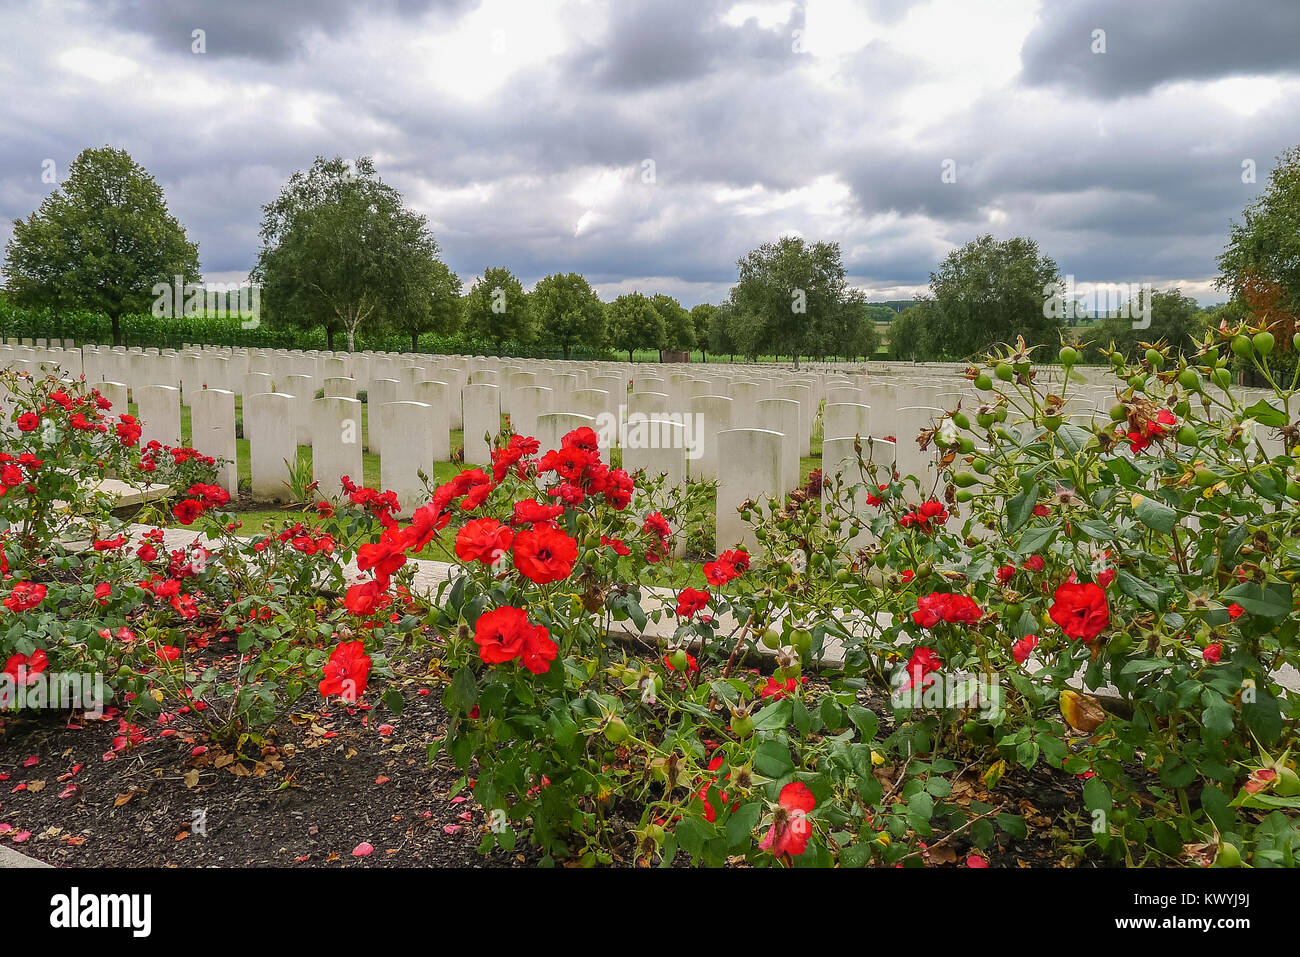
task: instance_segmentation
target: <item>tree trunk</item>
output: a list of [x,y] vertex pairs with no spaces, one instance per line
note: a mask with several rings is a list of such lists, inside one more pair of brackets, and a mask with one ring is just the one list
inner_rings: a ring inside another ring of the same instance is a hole
[[570,346],[566,343],[563,347],[563,359],[568,360],[570,356]]
[[327,343],[327,347],[328,351],[334,351],[334,335],[335,335],[333,327],[326,325]]
[[114,347],[123,345],[120,321],[120,314],[115,313],[111,315],[111,326],[113,342]]
[[350,327],[347,331],[347,351],[350,353],[355,351],[355,330]]
[[629,349],[628,351],[629,359],[629,363],[633,362],[633,350]]
[[413,353],[418,351],[418,332],[411,332],[412,350]]

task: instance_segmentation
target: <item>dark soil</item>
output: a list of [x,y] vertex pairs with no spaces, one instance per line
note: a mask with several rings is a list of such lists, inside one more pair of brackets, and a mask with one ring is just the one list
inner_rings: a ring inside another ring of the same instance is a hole
[[[523,855],[478,855],[483,815],[470,798],[448,799],[461,776],[442,758],[430,768],[426,746],[446,728],[438,691],[411,682],[403,689],[406,706],[399,718],[382,706],[339,709],[316,715],[295,715],[277,728],[273,744],[261,748],[245,744],[243,761],[209,743],[205,752],[198,734],[157,727],[145,729],[150,739],[114,753],[120,714],[102,721],[70,721],[67,716],[10,719],[5,723],[0,755],[0,828],[13,827],[0,840],[49,864],[77,866],[517,866],[529,860]],[[374,848],[366,857],[353,856],[363,842]]]
[[[291,712],[260,745],[246,741],[237,755],[205,739],[188,709],[171,706],[166,719],[138,728],[136,743],[125,742],[125,714],[110,707],[99,721],[65,713],[27,713],[0,719],[0,841],[30,856],[58,866],[231,867],[260,866],[339,867],[531,867],[537,855],[522,843],[514,855],[496,851],[484,858],[476,850],[487,826],[460,773],[442,753],[429,765],[428,747],[445,733],[447,718],[440,701],[445,675],[407,657],[406,674],[389,685],[403,696],[400,717],[379,701],[317,712]],[[1062,842],[1063,812],[1081,809],[1080,780],[1050,769],[1008,771],[995,796],[988,794],[976,765],[952,777],[954,802],[991,802],[1026,817],[1029,837],[1018,841],[1000,833],[1001,844],[983,852],[992,866],[1016,867],[1073,865]],[[928,866],[963,865],[971,845],[961,833],[946,842],[936,833],[924,857]],[[194,664],[232,665],[231,646],[214,635]],[[865,695],[860,702],[882,716],[882,737],[892,730],[892,714],[883,696]],[[628,808],[626,818],[635,823],[640,809]],[[820,683],[812,682],[806,692],[816,697]]]

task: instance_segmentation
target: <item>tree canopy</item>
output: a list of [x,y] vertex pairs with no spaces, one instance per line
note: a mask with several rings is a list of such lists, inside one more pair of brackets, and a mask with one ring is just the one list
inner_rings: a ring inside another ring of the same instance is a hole
[[509,342],[524,346],[534,338],[529,299],[520,282],[507,267],[491,267],[484,269],[482,276],[469,291],[464,300],[465,331],[476,340],[492,344],[499,354]]
[[331,341],[336,330],[345,332],[349,351],[355,349],[355,336],[360,329],[398,328],[415,336],[453,321],[458,314],[446,298],[459,289],[438,261],[438,245],[426,227],[426,218],[405,208],[400,193],[380,180],[371,159],[362,156],[352,166],[341,158],[317,158],[309,172],[295,172],[276,200],[263,207],[262,248],[251,276],[262,285],[263,314],[269,323],[299,326],[324,325]]
[[629,361],[632,361],[634,351],[642,349],[661,349],[665,347],[666,335],[663,317],[650,298],[638,292],[619,295],[607,308],[607,337],[611,347],[628,353]]
[[106,313],[111,319],[114,345],[121,345],[121,316],[150,310],[156,283],[172,286],[178,274],[184,283],[199,282],[198,246],[187,238],[184,228],[169,211],[161,188],[154,178],[124,150],[104,147],[84,149],[71,164],[66,180],[25,220],[15,220],[4,263],[8,292],[16,305],[54,310],[89,309]]
[[603,345],[605,337],[605,310],[603,304],[585,279],[578,273],[555,273],[539,281],[530,296],[530,304],[535,321],[539,340],[548,347],[559,350],[567,360],[575,345],[598,349]]
[[780,355],[791,355],[797,368],[799,356],[815,353],[833,354],[826,344],[834,339],[834,329],[843,319],[843,312],[850,298],[838,243],[828,242],[807,243],[800,237],[787,236],[751,251],[738,261],[738,279],[729,296],[736,312],[730,335],[740,349],[750,356],[760,347]]
[[952,251],[930,276],[930,297],[934,307],[926,312],[929,342],[946,358],[959,359],[983,352],[996,343],[1013,343],[1022,336],[1028,345],[1058,345],[1065,323],[1059,318],[1045,316],[1044,304],[1050,290],[1061,282],[1056,262],[1042,253],[1034,240],[1021,237],[1000,241],[986,234]]

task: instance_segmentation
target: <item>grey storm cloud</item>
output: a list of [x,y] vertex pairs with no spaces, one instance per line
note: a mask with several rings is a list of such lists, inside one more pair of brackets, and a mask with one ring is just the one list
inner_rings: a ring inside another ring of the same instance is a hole
[[363,3],[348,0],[164,0],[106,0],[101,9],[105,17],[120,28],[148,36],[160,51],[189,54],[195,29],[204,30],[207,55],[277,62],[306,53],[306,43],[315,35],[337,37],[362,17],[387,16],[414,18],[433,13],[454,18],[477,4],[478,0],[367,0]]
[[[1232,4],[1237,27],[1196,4],[1046,4],[1024,20],[1002,80],[981,87],[983,66],[953,78],[947,53],[890,36],[932,5],[863,0],[875,30],[854,49],[818,58],[792,49],[792,33],[812,23],[812,3],[720,0],[640,0],[556,5],[557,37],[530,36],[496,0],[476,2],[160,3],[114,0],[53,8],[28,1],[0,8],[0,244],[52,188],[40,178],[45,159],[63,169],[82,148],[106,144],[125,148],[163,184],[171,208],[199,244],[204,272],[225,277],[244,273],[256,258],[262,205],[317,155],[374,156],[380,171],[430,223],[447,263],[468,283],[488,265],[509,265],[526,284],[555,271],[580,271],[603,291],[671,291],[689,305],[724,294],[745,251],[790,231],[840,243],[850,278],[871,290],[917,287],[951,248],[983,233],[1031,236],[1079,281],[1208,281],[1231,223],[1261,187],[1276,156],[1295,143],[1300,84],[1291,81],[1293,55],[1258,32],[1298,36],[1280,5]],[[502,61],[499,83],[461,95],[457,81],[429,79],[437,58],[424,41],[469,44],[469,71],[490,52],[472,47],[500,22],[531,56]],[[1269,102],[1247,111],[1199,89],[1195,80],[1247,74],[1276,82]],[[1078,31],[1086,42],[1098,10],[1105,14],[1107,77],[1076,72],[1094,65],[1069,51]],[[190,31],[207,29],[208,55],[189,54]],[[1141,41],[1154,62],[1130,63],[1126,45]],[[1152,19],[1151,9],[1202,12],[1200,28],[1184,13]],[[1242,183],[1241,163],[1258,165],[1258,183]],[[956,183],[941,181],[942,162],[955,163]],[[1164,82],[1178,77],[1194,81],[1174,91]]]
[[801,18],[793,14],[789,23],[777,29],[763,29],[751,18],[734,27],[723,24],[719,18],[732,4],[716,0],[661,0],[655,3],[614,3],[611,8],[610,30],[600,44],[581,47],[568,58],[571,77],[616,89],[632,89],[682,83],[732,66],[766,64],[775,70],[790,66],[791,31]]
[[[1024,78],[1030,84],[1057,84],[1095,96],[1109,98],[1144,93],[1163,83],[1234,76],[1300,72],[1300,4],[1292,0],[1169,0],[1135,3],[1130,0],[1060,0],[1045,8],[1038,25],[1026,38],[1022,51]],[[1104,30],[1104,52],[1094,52],[1093,33]]]

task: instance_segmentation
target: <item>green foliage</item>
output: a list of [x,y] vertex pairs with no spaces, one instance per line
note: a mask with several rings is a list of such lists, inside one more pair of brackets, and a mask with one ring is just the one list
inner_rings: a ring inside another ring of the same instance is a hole
[[578,273],[556,273],[540,280],[529,297],[530,306],[536,325],[539,340],[549,348],[558,349],[566,360],[575,347],[593,348],[603,345],[605,340],[605,308],[585,279]]
[[149,311],[156,283],[171,285],[178,274],[184,282],[198,282],[198,247],[187,239],[184,229],[169,212],[160,186],[126,151],[105,147],[83,150],[70,166],[68,177],[26,220],[15,220],[4,263],[8,292],[17,305],[63,313],[70,310],[91,310],[108,315],[113,344],[121,344],[121,316]]
[[459,284],[438,261],[438,245],[426,229],[426,218],[405,209],[400,193],[381,181],[369,157],[358,158],[354,168],[338,156],[330,160],[318,157],[309,171],[294,173],[276,200],[263,207],[262,248],[250,278],[261,285],[263,318],[274,325],[309,328],[323,323],[330,338],[339,330],[347,336],[349,352],[354,350],[359,329],[397,328],[409,335],[440,327],[447,332],[458,314],[450,298],[459,295]]
[[688,352],[695,346],[694,322],[689,312],[683,308],[675,298],[665,294],[656,294],[651,299],[652,305],[662,318],[665,332],[665,348],[673,351]]
[[1243,211],[1243,222],[1232,224],[1228,242],[1217,263],[1222,273],[1216,283],[1239,299],[1251,283],[1260,279],[1282,287],[1285,311],[1292,316],[1300,313],[1300,145],[1284,152],[1271,172],[1267,186]]
[[[1176,289],[1153,292],[1151,296],[1151,324],[1145,329],[1134,328],[1134,319],[1128,316],[1109,316],[1088,330],[1087,335],[1092,347],[1087,353],[1095,360],[1101,359],[1100,350],[1114,347],[1130,361],[1138,360],[1145,351],[1148,343],[1165,343],[1177,356],[1192,356],[1198,351],[1200,341],[1209,327],[1211,312],[1200,307],[1194,299],[1183,295]],[[1146,305],[1140,293],[1138,301],[1130,311],[1134,313]]]
[[499,354],[508,343],[524,345],[534,339],[535,331],[532,324],[529,300],[519,280],[506,267],[490,267],[485,269],[481,278],[470,290],[464,301],[465,332],[476,340],[491,344]]
[[1035,241],[1019,237],[999,241],[986,234],[951,252],[930,277],[930,308],[925,313],[924,358],[962,359],[983,351],[998,343],[1013,343],[1022,336],[1028,345],[1058,345],[1064,326],[1061,319],[1044,316],[1044,302],[1060,279],[1056,262],[1041,253]]
[[846,320],[846,309],[858,310],[858,302],[850,296],[838,244],[826,242],[808,244],[800,237],[783,237],[775,243],[764,244],[738,261],[739,277],[729,296],[735,310],[728,331],[739,349],[752,357],[760,348],[792,357],[797,365],[799,355],[837,355],[835,342],[847,342],[852,338],[838,333]]
[[631,362],[635,350],[656,350],[665,348],[667,339],[663,314],[657,309],[651,299],[637,292],[622,294],[607,306],[607,337],[611,347],[628,353]]
[[707,352],[712,349],[713,326],[717,321],[720,307],[707,303],[701,303],[691,309],[691,316],[696,347],[702,349],[707,359]]

